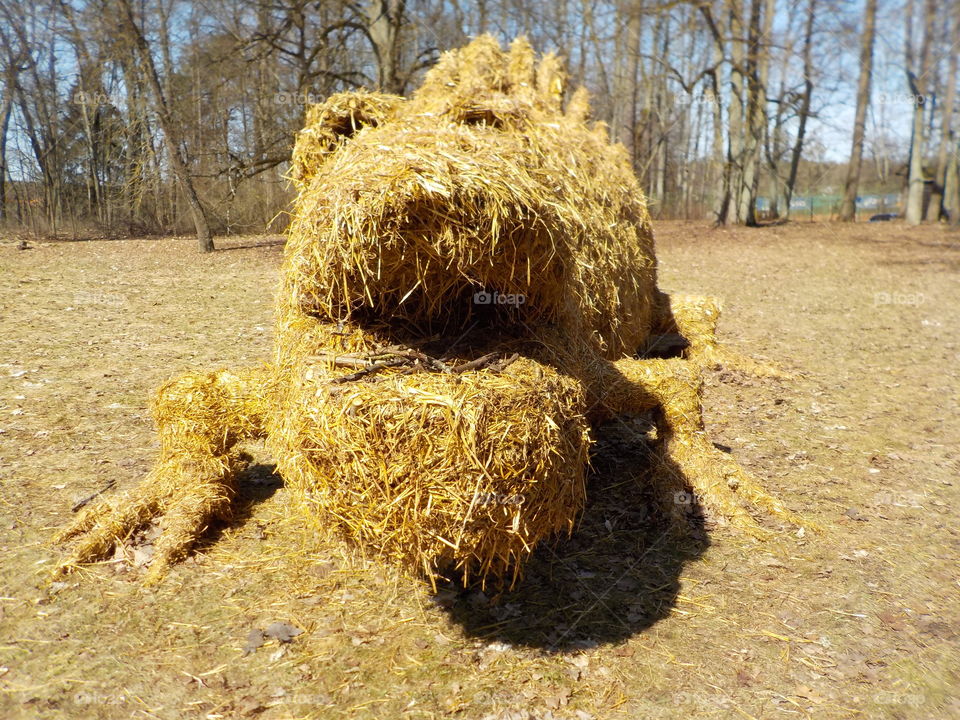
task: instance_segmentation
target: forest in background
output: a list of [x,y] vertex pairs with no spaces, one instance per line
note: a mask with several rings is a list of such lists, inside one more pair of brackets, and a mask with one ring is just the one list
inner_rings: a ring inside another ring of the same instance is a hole
[[291,191],[285,178],[295,133],[302,125],[305,107],[336,92],[364,87],[402,94],[410,92],[440,53],[486,31],[505,41],[524,33],[539,51],[555,51],[566,58],[572,85],[590,89],[595,119],[608,123],[612,136],[627,147],[655,217],[703,219],[747,225],[788,216],[793,196],[836,193],[840,219],[854,219],[859,193],[901,193],[907,222],[960,220],[956,103],[960,0],[719,0],[654,2],[650,0],[356,0],[0,0],[0,225],[41,235],[76,236],[196,232],[202,248],[211,249],[213,234],[282,231]]

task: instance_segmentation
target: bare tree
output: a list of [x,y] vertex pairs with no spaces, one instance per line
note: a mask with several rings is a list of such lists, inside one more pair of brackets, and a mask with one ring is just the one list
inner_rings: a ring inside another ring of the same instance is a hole
[[738,223],[743,221],[741,213],[742,207],[740,200],[743,189],[744,130],[746,123],[745,101],[744,97],[747,72],[745,65],[746,61],[745,40],[743,36],[742,8],[739,0],[727,0],[728,31],[730,38],[730,83],[728,123],[728,158],[731,193],[731,203],[734,210],[734,221]]
[[913,117],[911,137],[907,200],[905,212],[906,222],[912,225],[919,224],[923,220],[925,185],[924,159],[926,132],[924,119],[931,66],[931,50],[937,13],[936,0],[926,0],[923,11],[924,21],[918,70],[914,66],[912,28],[914,12],[914,0],[909,0],[907,8],[907,28],[905,46],[907,82],[913,99]]
[[803,45],[803,90],[800,101],[798,129],[792,152],[789,173],[785,188],[785,195],[786,213],[789,218],[791,202],[796,184],[800,161],[803,154],[807,123],[811,113],[811,105],[814,86],[813,81],[813,57],[812,53],[813,43],[814,24],[816,13],[817,0],[808,0],[806,19],[804,28]]
[[860,179],[866,120],[866,113],[870,98],[873,56],[877,8],[877,0],[867,0],[864,19],[859,58],[860,69],[857,90],[856,111],[852,144],[839,219],[843,221],[854,221],[856,214],[856,200]]
[[739,220],[749,226],[756,225],[756,204],[758,192],[761,152],[767,121],[765,108],[766,100],[766,84],[768,80],[769,54],[766,47],[771,32],[775,0],[751,0],[746,61],[747,84],[746,89],[746,111],[741,182],[738,215]]
[[[42,5],[29,5],[3,0],[0,4],[0,45],[6,53],[7,77],[21,124],[18,129],[28,142],[39,176],[42,192],[43,220],[51,231],[56,232],[64,214],[64,201],[63,192],[65,179],[61,121],[60,99],[57,92],[57,74],[54,48],[55,20]],[[36,225],[38,218],[34,217],[30,220]]]
[[3,79],[2,96],[0,96],[0,221],[6,220],[7,216],[6,199],[6,182],[8,174],[8,158],[7,154],[8,142],[8,135],[14,100],[15,76],[19,68],[18,58],[8,56],[3,64]]
[[612,133],[614,138],[625,145],[633,163],[637,162],[636,145],[637,123],[638,116],[637,111],[639,87],[638,77],[640,66],[643,0],[623,0],[618,4],[617,11],[619,18],[615,42],[616,62],[614,78],[614,95],[612,99]]
[[710,4],[704,3],[699,6],[712,42],[712,64],[704,71],[709,83],[707,90],[712,101],[712,151],[713,161],[720,179],[720,190],[713,208],[715,225],[725,225],[728,221],[731,193],[731,174],[732,164],[724,150],[724,117],[720,74],[726,55],[726,46],[722,28],[715,19]]
[[956,138],[954,133],[952,150],[949,155],[945,180],[945,207],[949,216],[949,221],[952,226],[960,226],[960,171],[958,159],[960,155],[960,147],[956,143]]
[[[504,43],[524,32],[539,51],[555,51],[567,58],[573,84],[585,84],[591,92],[593,119],[609,124],[612,136],[624,143],[657,217],[702,217],[713,213],[718,223],[756,223],[760,195],[769,195],[773,212],[788,212],[793,193],[836,184],[844,187],[846,217],[861,185],[892,188],[901,156],[896,141],[899,118],[866,104],[879,65],[865,52],[887,32],[879,14],[892,4],[865,0],[867,22],[850,34],[818,21],[827,5],[820,0],[670,0],[558,0],[554,4],[521,0],[217,0],[0,0],[0,219],[15,214],[40,232],[93,228],[131,233],[194,230],[205,248],[207,234],[280,228],[291,191],[285,179],[295,133],[302,127],[307,107],[337,92],[365,87],[403,94],[443,49],[461,44],[467,35],[491,31]],[[944,53],[942,62],[908,62],[925,95],[944,99],[933,112],[927,103],[919,119],[921,143],[911,159],[935,179],[930,217],[954,206],[956,127],[956,53]],[[838,100],[826,68],[846,37],[856,37],[863,63],[857,88],[857,116],[849,166],[826,162],[815,132],[832,121],[816,108]],[[946,49],[960,24],[954,20],[927,43]],[[921,5],[935,0],[912,0],[918,18]]]
[[398,94],[403,92],[403,84],[399,74],[400,32],[404,22],[405,4],[404,0],[370,0],[367,7],[368,33],[377,59],[379,88],[385,92]]
[[196,192],[193,181],[182,154],[182,145],[178,130],[160,80],[150,47],[134,16],[129,0],[118,0],[121,25],[125,30],[142,65],[145,76],[152,93],[156,111],[164,136],[172,169],[188,201],[196,231],[200,250],[204,252],[214,251],[214,242],[204,209]]
[[951,13],[946,15],[946,24],[951,30],[948,41],[947,54],[949,58],[946,86],[946,95],[941,114],[940,139],[932,190],[926,216],[927,221],[938,222],[948,208],[945,204],[945,189],[948,164],[948,154],[955,151],[953,116],[956,102],[958,67],[960,54],[960,2],[954,0]]

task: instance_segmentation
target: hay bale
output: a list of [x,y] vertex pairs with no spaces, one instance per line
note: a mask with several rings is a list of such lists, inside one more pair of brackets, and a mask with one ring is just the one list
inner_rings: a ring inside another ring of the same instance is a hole
[[307,109],[305,127],[300,133],[292,156],[290,176],[299,191],[303,190],[309,183],[318,167],[322,165],[326,157],[337,151],[340,146],[364,127],[375,127],[391,115],[402,101],[403,97],[360,90],[335,94],[322,104],[314,105]]
[[231,517],[236,478],[248,463],[249,457],[236,447],[238,443],[262,437],[273,394],[270,385],[274,375],[268,365],[253,368],[186,374],[161,386],[151,400],[151,411],[159,431],[160,451],[156,464],[136,491],[86,507],[75,520],[54,538],[57,543],[84,535],[61,566],[69,566],[103,556],[142,526],[160,515],[165,515],[164,531],[156,543],[151,577],[158,579],[169,565],[183,558],[198,537],[214,521]]
[[521,358],[502,371],[488,369],[459,373],[424,372],[406,375],[404,368],[390,368],[349,383],[331,384],[332,368],[313,364],[289,390],[283,401],[289,411],[278,415],[279,426],[269,432],[270,445],[283,478],[295,488],[312,516],[322,525],[335,525],[347,540],[431,577],[442,568],[461,569],[465,577],[504,577],[519,571],[523,560],[540,540],[561,531],[569,532],[583,505],[589,436],[583,410],[583,389],[576,381],[528,358]]
[[[267,441],[282,476],[297,492],[310,516],[361,548],[389,558],[432,579],[439,572],[458,568],[465,578],[503,578],[519,572],[524,560],[540,540],[571,529],[583,506],[589,438],[583,385],[553,367],[530,357],[521,343],[483,330],[454,339],[409,336],[399,345],[396,327],[386,324],[362,327],[354,323],[329,324],[302,317],[285,331],[295,341],[282,348],[277,374],[290,379],[273,397],[274,410],[267,422]],[[492,356],[500,360],[516,357],[511,363],[479,362]],[[457,340],[457,353],[439,352]]]
[[560,108],[565,82],[561,62],[550,54],[537,64],[531,47],[521,39],[506,53],[487,35],[458,51],[446,52],[411,99],[393,104],[390,121],[363,126],[338,153],[313,152],[317,137],[326,137],[325,119],[344,102],[338,96],[312,110],[297,143],[298,174],[313,180],[303,185],[294,208],[280,298],[282,312],[338,322],[362,311],[373,317],[409,320],[426,333],[469,321],[472,293],[485,288],[526,297],[526,303],[512,314],[532,327],[547,322],[563,325],[573,333],[586,334],[603,356],[613,359],[634,351],[650,331],[657,292],[653,239],[644,197],[621,145],[611,145],[603,125],[589,125],[586,95],[580,92],[566,114]]

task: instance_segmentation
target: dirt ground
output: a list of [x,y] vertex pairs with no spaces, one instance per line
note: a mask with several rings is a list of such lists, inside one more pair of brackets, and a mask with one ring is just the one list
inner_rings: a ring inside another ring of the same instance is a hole
[[[737,349],[780,362],[799,375],[795,381],[759,380],[720,370],[708,376],[705,403],[710,434],[789,505],[824,526],[821,536],[781,526],[775,540],[760,544],[713,520],[702,530],[666,527],[650,510],[648,453],[629,422],[601,428],[593,461],[590,505],[572,538],[539,549],[517,589],[499,596],[445,588],[435,597],[424,585],[308,532],[262,450],[244,482],[242,519],[222,527],[156,589],[141,587],[143,555],[121,556],[51,585],[47,576],[60,551],[46,543],[76,502],[105,487],[129,488],[146,474],[156,448],[146,401],[152,388],[182,370],[257,363],[270,352],[272,299],[282,246],[277,239],[235,239],[210,256],[198,255],[191,239],[0,245],[0,718],[780,718],[960,718],[960,536],[957,525],[960,424],[960,232],[890,223],[846,227],[817,223],[719,231],[697,224],[663,223],[657,229],[663,288],[724,298],[721,338]],[[280,622],[260,645],[256,631]]]

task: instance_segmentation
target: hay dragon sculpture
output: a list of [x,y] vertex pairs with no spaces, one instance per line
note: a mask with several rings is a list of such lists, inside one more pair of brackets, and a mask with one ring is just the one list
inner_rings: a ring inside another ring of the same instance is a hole
[[[146,523],[158,521],[162,529],[146,581],[156,581],[186,553],[214,519],[229,518],[245,456],[241,444],[264,438],[282,477],[309,514],[350,540],[432,578],[444,568],[460,568],[464,579],[516,577],[530,552],[541,539],[572,528],[583,505],[591,430],[606,419],[655,411],[661,461],[649,476],[663,498],[691,489],[707,508],[750,534],[765,535],[747,508],[765,510],[797,525],[804,523],[707,438],[701,416],[701,371],[723,361],[760,373],[766,368],[716,344],[717,302],[709,298],[669,296],[658,289],[653,236],[646,203],[622,145],[611,144],[603,124],[589,122],[589,103],[582,88],[565,100],[564,66],[553,54],[538,59],[523,37],[506,50],[486,35],[443,55],[411,99],[366,92],[343,93],[311,108],[296,143],[291,174],[298,190],[280,275],[273,361],[258,367],[187,374],[160,387],[152,401],[161,446],[157,464],[137,488],[84,509],[56,538],[74,543],[60,570],[102,557]],[[653,357],[647,351],[665,337],[680,335],[687,345],[680,357]]]

